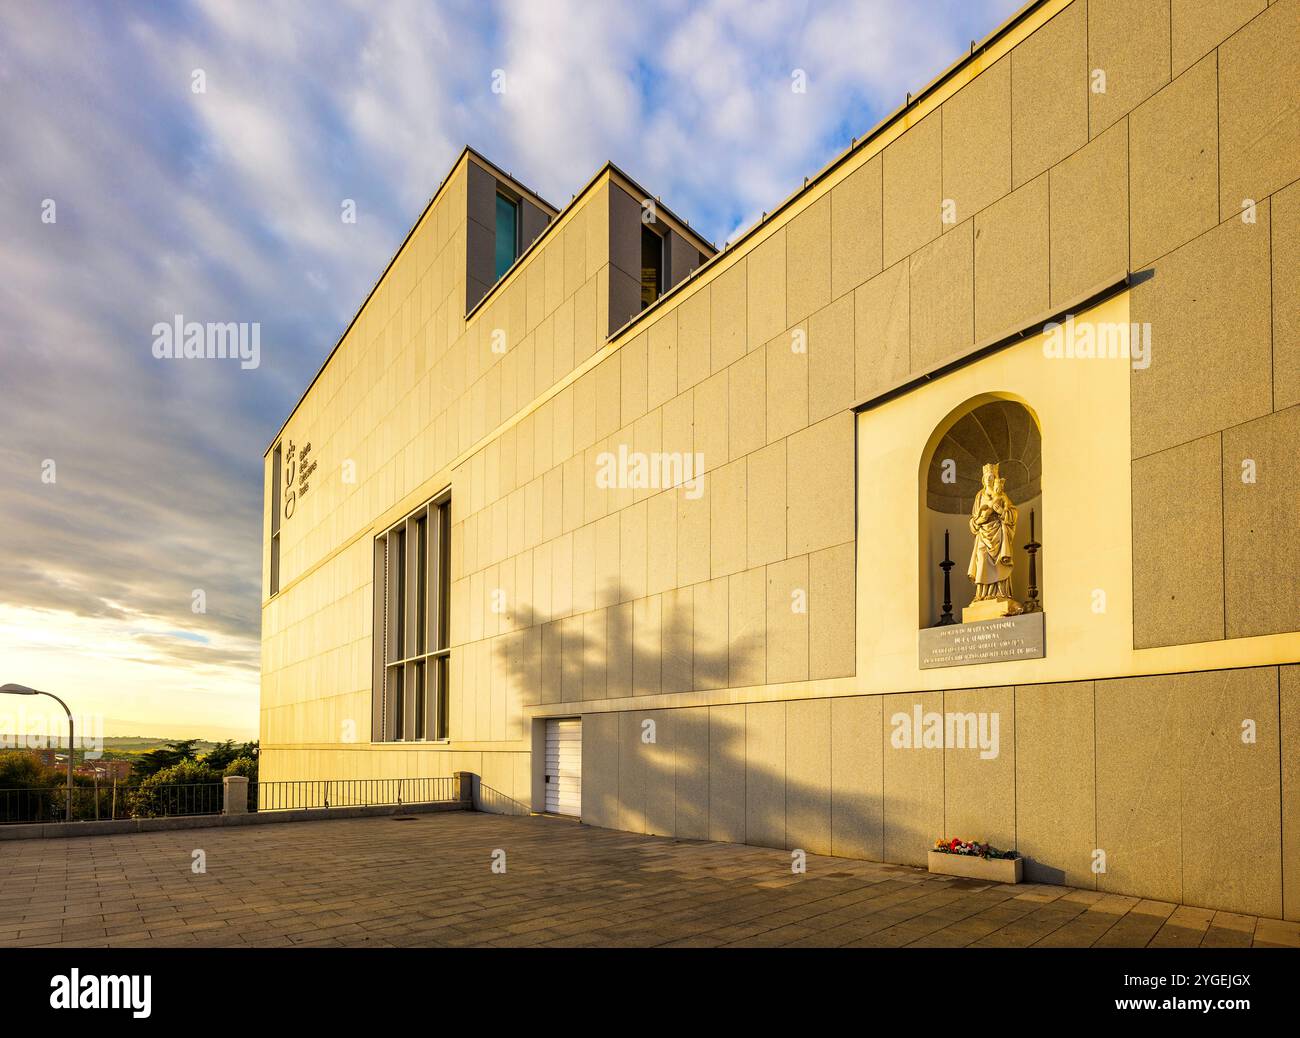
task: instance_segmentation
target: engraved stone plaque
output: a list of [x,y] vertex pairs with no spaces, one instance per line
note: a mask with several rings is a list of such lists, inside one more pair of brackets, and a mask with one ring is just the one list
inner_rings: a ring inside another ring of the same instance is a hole
[[930,669],[1013,660],[1041,658],[1045,656],[1045,613],[1034,612],[984,621],[928,628],[919,631],[919,665],[921,669]]

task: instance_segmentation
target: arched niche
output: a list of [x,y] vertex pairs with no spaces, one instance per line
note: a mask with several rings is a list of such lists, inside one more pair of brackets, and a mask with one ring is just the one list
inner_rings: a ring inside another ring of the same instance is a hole
[[[1031,511],[1034,517],[1035,537],[1041,543],[1043,538],[1041,426],[1034,412],[1023,400],[1004,394],[984,394],[970,399],[949,413],[930,435],[919,468],[920,578],[919,624],[923,627],[938,625],[943,610],[944,592],[943,570],[945,530],[949,535],[952,614],[960,623],[962,608],[970,604],[976,590],[968,574],[974,538],[968,527],[972,506],[981,488],[983,465],[995,462],[1006,481],[1006,493],[1020,514],[1014,540],[1013,596],[1022,603],[1029,598],[1029,558],[1024,546],[1030,542]],[[1038,602],[1043,600],[1042,555],[1037,560]]]

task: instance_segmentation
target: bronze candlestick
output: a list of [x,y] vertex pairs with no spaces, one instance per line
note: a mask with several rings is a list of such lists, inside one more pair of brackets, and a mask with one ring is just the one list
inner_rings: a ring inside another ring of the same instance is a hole
[[1025,549],[1029,556],[1029,578],[1028,599],[1024,605],[1024,612],[1034,612],[1042,610],[1041,604],[1038,600],[1038,594],[1036,564],[1036,555],[1042,546],[1036,541],[1035,530],[1035,512],[1031,508],[1030,519],[1030,541],[1025,545]]
[[944,574],[944,593],[943,612],[938,622],[938,626],[950,625],[956,623],[952,610],[950,579],[950,571],[955,564],[950,558],[949,547],[949,531],[945,529],[945,558],[939,565]]

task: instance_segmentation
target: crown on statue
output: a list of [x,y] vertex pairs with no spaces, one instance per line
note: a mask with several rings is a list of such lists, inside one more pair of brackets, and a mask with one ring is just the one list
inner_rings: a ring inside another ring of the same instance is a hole
[[995,478],[999,477],[999,463],[986,463],[983,467],[983,478],[986,479],[991,476]]

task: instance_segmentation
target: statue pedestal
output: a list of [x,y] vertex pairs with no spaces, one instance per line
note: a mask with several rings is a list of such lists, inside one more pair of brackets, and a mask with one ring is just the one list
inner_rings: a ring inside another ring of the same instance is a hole
[[974,602],[962,609],[962,623],[968,623],[1001,618],[1020,614],[1024,611],[1021,605],[1014,599],[1001,597]]

